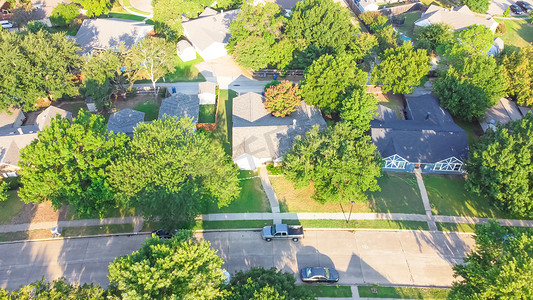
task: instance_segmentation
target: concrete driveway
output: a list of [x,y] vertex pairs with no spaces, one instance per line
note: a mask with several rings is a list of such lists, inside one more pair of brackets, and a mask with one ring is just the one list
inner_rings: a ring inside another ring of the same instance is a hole
[[[334,267],[340,272],[340,284],[378,283],[383,284],[406,284],[448,286],[453,280],[452,264],[460,261],[473,244],[473,240],[470,235],[465,235],[423,232],[359,231],[355,232],[343,231],[306,231],[306,237],[298,242],[287,240],[268,242],[261,240],[259,232],[234,231],[230,232],[199,233],[196,237],[208,239],[226,262],[225,267],[232,273],[238,270],[248,269],[252,266],[277,267],[284,270],[297,273],[299,268],[307,266],[323,266]],[[50,280],[64,276],[70,281],[100,284],[104,286],[108,285],[107,272],[108,264],[118,256],[128,254],[139,249],[147,235],[130,235],[132,236],[88,238],[4,244],[0,244],[0,287],[12,290],[37,280],[43,276]]]

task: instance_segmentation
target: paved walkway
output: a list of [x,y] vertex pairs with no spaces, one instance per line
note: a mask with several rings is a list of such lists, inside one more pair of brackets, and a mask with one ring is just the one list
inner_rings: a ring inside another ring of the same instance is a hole
[[358,290],[357,286],[350,286],[352,293],[352,297],[350,298],[342,297],[344,298],[338,297],[333,298],[331,297],[318,297],[318,300],[416,300],[414,299],[410,299],[402,298],[404,299],[390,298],[363,298],[359,296]]
[[436,223],[435,222],[432,214],[431,207],[427,193],[420,170],[415,170],[415,175],[420,192],[422,200],[428,221],[428,226],[431,231],[437,231]]
[[259,170],[260,174],[261,183],[269,201],[271,208],[272,213],[272,217],[274,224],[280,224],[281,222],[279,203],[275,193],[270,182],[268,175],[268,171],[265,165],[262,165]]

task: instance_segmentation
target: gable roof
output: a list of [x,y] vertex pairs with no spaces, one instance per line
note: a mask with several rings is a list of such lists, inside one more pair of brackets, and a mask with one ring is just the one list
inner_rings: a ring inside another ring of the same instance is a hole
[[[10,111],[0,111],[0,129],[10,127],[14,127],[19,126],[22,124],[17,124],[19,119],[19,117],[22,112],[21,108],[12,108],[8,110]],[[22,115],[23,119],[24,115]]]
[[522,110],[513,102],[505,98],[501,98],[497,104],[487,110],[482,120],[480,120],[480,124],[484,132],[494,123],[493,125],[501,124],[505,124],[509,122],[521,119],[527,112]]
[[199,101],[198,96],[194,95],[188,95],[180,93],[177,93],[163,100],[159,112],[159,118],[162,118],[164,115],[175,116],[179,118],[192,118],[194,123],[198,123],[199,113]]
[[233,99],[233,150],[233,157],[235,158],[245,154],[249,154],[259,158],[278,158],[291,148],[294,138],[299,135],[302,136],[315,125],[325,128],[326,124],[319,110],[302,102],[295,112],[288,116],[282,118],[273,116],[266,109],[263,102],[263,98],[260,94],[254,93],[248,93]]
[[194,50],[194,48],[190,43],[190,42],[186,40],[182,40],[177,43],[177,49],[178,53],[181,53],[187,49],[190,48]]
[[430,95],[423,95],[415,97],[407,97],[407,112],[408,120],[375,120],[371,121],[371,136],[380,153],[383,157],[387,157],[396,154],[411,162],[430,163],[434,163],[450,157],[455,157],[462,160],[466,159],[468,152],[468,144],[465,131],[455,124],[450,114],[445,110],[440,107],[438,100]]
[[206,49],[214,43],[227,43],[230,36],[228,31],[231,23],[236,17],[240,9],[222,12],[212,16],[201,17],[184,22],[183,23],[184,33],[194,46],[202,51]]
[[63,118],[72,119],[72,113],[70,112],[55,106],[50,106],[47,108],[37,116],[36,123],[40,131],[41,130],[42,131],[45,126],[49,126],[52,118],[55,118],[58,114]]
[[456,8],[448,9],[435,5],[431,5],[426,12],[422,14],[421,18],[415,21],[415,25],[421,25],[418,23],[424,23],[425,20],[431,24],[444,23],[451,25],[454,30],[462,30],[472,25],[484,25],[493,31],[495,29],[494,25],[498,24],[492,17],[488,18],[476,15],[465,5]]
[[85,19],[75,37],[77,43],[81,45],[84,53],[89,53],[94,49],[102,49],[100,50],[115,49],[122,41],[128,49],[148,35],[152,31],[154,26],[145,24],[143,21],[136,21],[111,18],[101,18],[97,19]]
[[133,134],[134,130],[138,123],[144,122],[145,113],[135,110],[128,108],[126,108],[115,113],[110,116],[108,121],[107,126],[108,131],[111,131],[115,133],[124,133],[129,135]]
[[0,148],[0,163],[12,165],[16,165],[18,161],[20,149],[19,148],[14,141],[11,141],[10,145],[6,148]]

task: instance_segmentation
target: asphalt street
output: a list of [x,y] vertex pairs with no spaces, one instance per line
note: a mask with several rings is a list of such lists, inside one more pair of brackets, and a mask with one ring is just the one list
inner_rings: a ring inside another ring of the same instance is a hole
[[[460,261],[473,245],[472,236],[452,233],[409,231],[396,232],[386,231],[305,231],[306,237],[297,242],[289,240],[279,240],[268,242],[261,240],[259,232],[234,231],[224,232],[197,233],[197,237],[207,239],[226,262],[225,268],[231,273],[254,266],[275,267],[291,272],[298,272],[299,268],[307,266],[320,266],[335,267],[340,273],[340,284],[408,284],[446,286],[451,284],[453,280],[452,265]],[[107,285],[107,266],[115,257],[137,251],[147,235],[132,235],[130,236],[91,238],[5,244],[0,245],[0,286],[10,290],[39,279],[43,276],[50,280],[63,276],[70,281],[74,281]]]

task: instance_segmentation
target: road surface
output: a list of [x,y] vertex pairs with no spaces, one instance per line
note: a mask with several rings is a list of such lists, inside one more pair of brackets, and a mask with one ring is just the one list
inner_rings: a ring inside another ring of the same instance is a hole
[[[225,267],[230,273],[258,265],[268,268],[274,266],[284,270],[296,273],[299,268],[306,266],[324,266],[335,267],[340,273],[340,284],[406,284],[448,286],[453,280],[452,264],[461,261],[474,242],[470,235],[450,234],[435,232],[405,231],[401,232],[381,231],[306,231],[306,237],[298,242],[287,240],[277,240],[269,243],[261,240],[259,232],[236,231],[238,232],[224,232],[198,233],[196,237],[208,239],[226,262]],[[132,235],[130,236],[89,238],[6,244],[0,245],[0,286],[11,290],[39,279],[43,276],[50,280],[64,275],[69,281],[92,282],[107,286],[107,266],[115,257],[137,251],[147,235]]]

